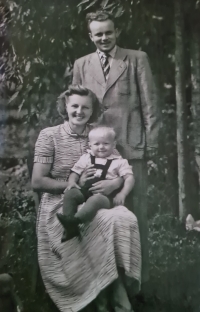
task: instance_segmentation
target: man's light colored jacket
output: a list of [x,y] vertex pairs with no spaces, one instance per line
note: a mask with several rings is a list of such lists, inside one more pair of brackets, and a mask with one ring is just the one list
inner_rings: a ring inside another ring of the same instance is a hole
[[94,92],[102,105],[103,115],[101,123],[105,124],[114,128],[117,134],[118,148],[123,157],[129,159],[140,159],[144,157],[145,149],[153,149],[158,147],[159,117],[159,111],[153,79],[146,52],[124,49],[117,47],[115,58],[113,60],[109,75],[107,82],[105,81],[99,57],[96,52],[85,56],[77,60],[74,65],[73,78],[73,84],[81,84]]

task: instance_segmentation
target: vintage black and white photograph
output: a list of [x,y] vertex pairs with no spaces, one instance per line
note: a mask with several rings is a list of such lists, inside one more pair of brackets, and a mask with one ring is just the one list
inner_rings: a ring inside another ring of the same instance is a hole
[[0,0],[0,312],[200,312],[200,0],[65,0]]

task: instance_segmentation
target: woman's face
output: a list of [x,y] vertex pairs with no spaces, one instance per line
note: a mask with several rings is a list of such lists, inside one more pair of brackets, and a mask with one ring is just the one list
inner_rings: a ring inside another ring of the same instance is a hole
[[93,108],[92,99],[88,96],[82,96],[74,94],[74,95],[69,96],[68,102],[66,105],[66,109],[68,114],[69,122],[72,125],[78,126],[82,126],[86,124],[90,118],[93,112]]

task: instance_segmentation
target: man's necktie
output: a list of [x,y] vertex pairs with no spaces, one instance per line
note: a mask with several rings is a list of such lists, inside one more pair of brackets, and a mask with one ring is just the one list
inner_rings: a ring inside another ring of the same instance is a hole
[[104,54],[102,54],[101,58],[101,62],[104,75],[106,81],[107,81],[110,69],[110,66],[108,60],[108,55]]

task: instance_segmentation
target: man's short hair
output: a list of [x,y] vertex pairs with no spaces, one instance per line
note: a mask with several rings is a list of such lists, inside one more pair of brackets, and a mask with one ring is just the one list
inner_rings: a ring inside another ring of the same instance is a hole
[[90,30],[90,23],[93,21],[102,21],[111,20],[114,24],[116,27],[115,23],[116,25],[115,19],[113,15],[107,11],[105,11],[101,10],[103,11],[99,11],[88,13],[86,16],[87,25],[89,32]]
[[89,89],[81,85],[70,85],[66,91],[61,94],[60,95],[57,100],[57,109],[61,117],[63,117],[64,120],[68,120],[68,115],[66,109],[66,104],[68,103],[69,97],[76,94],[76,95],[85,96],[89,96],[92,100],[93,111],[92,115],[89,120],[88,123],[91,123],[96,122],[100,114],[100,104],[95,94]]

